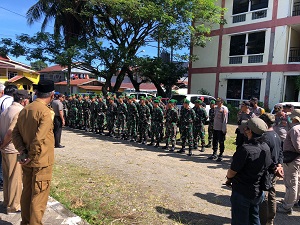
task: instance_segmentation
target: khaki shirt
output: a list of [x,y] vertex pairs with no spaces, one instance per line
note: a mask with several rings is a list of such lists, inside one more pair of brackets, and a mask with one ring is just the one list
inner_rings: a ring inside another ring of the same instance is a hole
[[[23,109],[23,107],[20,103],[16,102],[13,102],[11,106],[9,106],[2,114],[1,112],[0,121],[0,137],[3,142],[3,140],[8,130],[13,130],[13,129],[15,126],[18,116],[19,112]],[[4,153],[11,154],[15,154],[19,152],[15,149],[15,148],[12,142],[9,143],[9,144],[2,149],[0,150]]]
[[32,160],[25,166],[32,167],[46,167],[52,165],[54,162],[54,141],[53,126],[54,112],[48,108],[45,102],[40,99],[36,99],[35,101],[25,107],[20,113],[15,127],[12,134],[12,140],[15,147],[18,151],[28,150],[29,158]]
[[298,123],[299,124],[295,124],[287,133],[286,139],[285,140],[283,144],[283,151],[291,151],[300,153],[300,124]]

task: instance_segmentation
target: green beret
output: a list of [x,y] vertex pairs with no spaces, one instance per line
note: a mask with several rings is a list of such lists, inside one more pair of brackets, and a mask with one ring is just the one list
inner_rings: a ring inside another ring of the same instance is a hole
[[122,99],[125,97],[122,95],[121,95],[117,98]]
[[128,99],[133,99],[133,96],[129,96]]
[[147,99],[152,99],[152,96],[147,96]]
[[135,95],[131,95],[132,98],[136,98],[136,96]]
[[141,95],[140,100],[146,100],[146,98],[142,96]]
[[163,98],[161,96],[157,96],[156,99],[160,99],[159,100]]
[[184,102],[185,103],[189,104],[191,102],[187,99],[185,99]]
[[178,102],[174,99],[170,99],[169,102],[170,103],[174,104],[174,103]]
[[73,97],[75,97],[75,94],[70,95]]
[[196,102],[195,103],[203,104],[202,103],[202,101],[198,99],[194,101]]
[[211,100],[210,103],[211,104],[215,104],[216,103],[215,100]]
[[78,94],[78,97],[82,97],[82,95],[80,94]]
[[156,103],[160,103],[160,101],[159,100],[155,100],[152,102]]

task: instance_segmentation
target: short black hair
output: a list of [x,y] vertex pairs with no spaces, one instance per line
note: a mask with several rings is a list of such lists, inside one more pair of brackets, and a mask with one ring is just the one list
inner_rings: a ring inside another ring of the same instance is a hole
[[10,84],[6,86],[4,90],[4,94],[11,96],[13,96],[13,93],[17,90],[18,90],[17,86],[12,84]]

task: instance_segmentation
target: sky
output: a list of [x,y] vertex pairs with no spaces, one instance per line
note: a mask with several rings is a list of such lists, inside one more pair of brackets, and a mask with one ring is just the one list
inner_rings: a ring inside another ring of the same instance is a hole
[[[33,35],[34,34],[41,31],[41,22],[37,22],[30,26],[27,24],[26,15],[27,10],[38,1],[36,0],[0,0],[0,39],[5,38],[10,38],[15,39],[16,35],[25,34]],[[153,57],[157,56],[157,48],[146,46],[148,47],[143,47],[138,51],[137,55],[141,57],[146,55]],[[31,63],[23,57],[15,58],[10,56],[12,59],[29,65]],[[52,33],[53,31],[53,26],[50,22],[45,31]],[[182,53],[186,53],[187,49],[180,52]],[[158,44],[154,43],[152,44],[156,46]]]

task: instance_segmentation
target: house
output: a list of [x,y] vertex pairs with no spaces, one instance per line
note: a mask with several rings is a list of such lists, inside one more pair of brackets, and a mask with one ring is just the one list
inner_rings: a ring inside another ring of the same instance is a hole
[[[40,75],[40,79],[43,80],[47,79],[48,80],[52,80],[56,83],[58,82],[65,81],[67,78],[67,74],[68,70],[67,67],[65,67],[58,65],[54,65],[49,67],[48,67],[40,71],[39,70]],[[89,72],[85,70],[74,68],[72,68],[71,71],[71,79],[89,79],[92,74]]]
[[[71,93],[88,93],[99,94],[103,91],[102,90],[103,83],[95,79],[73,79],[75,80],[70,80],[70,85]],[[55,83],[55,91],[62,93],[68,93],[68,90],[67,81],[63,81]]]
[[7,83],[14,84],[20,89],[24,89],[33,92],[33,84],[37,84],[39,81],[40,77],[39,73],[31,69],[31,67],[22,63],[15,61],[11,59],[7,56],[3,57],[0,56],[0,82],[3,83]]
[[254,0],[250,1],[228,0],[218,0],[217,4],[228,9],[224,17],[227,22],[225,25],[218,25],[213,28],[211,34],[211,41],[207,43],[206,48],[196,47],[191,48],[192,53],[198,55],[199,60],[191,63],[189,73],[189,93],[197,93],[202,89],[226,99],[228,103],[237,106],[243,100],[247,100],[254,96],[264,103],[266,107],[270,108],[278,102],[285,101],[299,101],[299,87],[296,82],[300,75],[300,0]]

